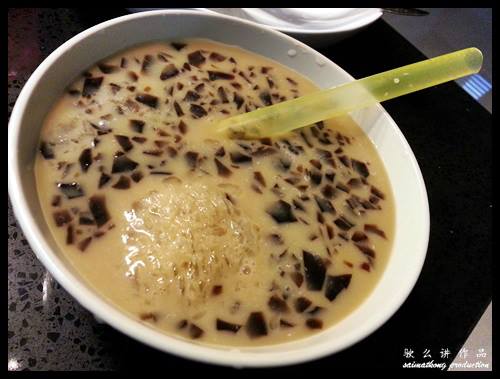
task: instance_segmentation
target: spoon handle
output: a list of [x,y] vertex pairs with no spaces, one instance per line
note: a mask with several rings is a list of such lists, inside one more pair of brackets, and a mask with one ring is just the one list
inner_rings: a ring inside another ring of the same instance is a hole
[[393,14],[405,16],[424,16],[429,15],[429,12],[415,8],[381,8],[384,13],[388,13]]

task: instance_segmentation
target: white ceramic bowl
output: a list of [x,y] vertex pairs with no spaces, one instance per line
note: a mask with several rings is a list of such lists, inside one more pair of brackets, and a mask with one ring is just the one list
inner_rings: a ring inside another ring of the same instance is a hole
[[[174,40],[193,37],[201,37],[239,46],[277,61],[308,77],[321,87],[330,87],[353,79],[348,73],[307,46],[285,35],[250,22],[225,16],[189,11],[162,10],[129,15],[104,22],[77,35],[62,45],[40,64],[22,90],[12,113],[8,129],[8,148],[9,192],[15,214],[35,254],[58,282],[87,309],[116,329],[146,344],[167,352],[195,360],[238,367],[251,366],[274,366],[298,363],[315,359],[337,352],[363,339],[389,319],[407,298],[419,275],[426,255],[429,229],[429,215],[426,191],[419,167],[411,150],[396,124],[380,105],[357,112],[353,116],[375,144],[385,164],[394,193],[396,206],[396,231],[392,254],[385,272],[373,292],[353,313],[336,325],[310,337],[285,344],[240,349],[199,345],[160,333],[136,321],[107,302],[86,283],[68,263],[54,241],[43,217],[37,196],[33,168],[42,121],[52,105],[72,80],[84,70],[100,59],[135,44],[155,40]],[[291,58],[287,53],[292,48],[299,52]]]
[[381,17],[383,13],[381,8],[200,8],[208,12],[213,11],[247,20],[256,22],[287,34],[313,47],[321,47],[338,42],[350,36],[363,29]]
[[[338,42],[354,34],[379,19],[383,13],[381,8],[257,8],[191,8],[199,11],[223,14],[255,22],[285,33],[311,46],[320,47]],[[141,12],[150,10],[167,9],[165,8],[126,8],[132,12]]]

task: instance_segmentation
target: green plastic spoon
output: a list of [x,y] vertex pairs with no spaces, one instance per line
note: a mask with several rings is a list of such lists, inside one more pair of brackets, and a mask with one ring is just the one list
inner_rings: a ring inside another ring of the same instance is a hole
[[220,133],[228,133],[229,136],[241,138],[259,138],[284,134],[292,130],[306,126],[384,101],[472,74],[476,73],[480,70],[483,59],[481,51],[476,48],[468,48],[391,70],[348,83],[329,89],[316,92],[291,100],[225,119],[216,124],[215,130]]

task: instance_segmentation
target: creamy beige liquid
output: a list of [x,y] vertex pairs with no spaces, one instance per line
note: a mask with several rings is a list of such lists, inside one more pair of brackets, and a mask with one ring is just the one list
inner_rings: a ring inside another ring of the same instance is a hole
[[295,72],[268,59],[240,49],[203,40],[191,40],[179,45],[154,43],[127,50],[92,68],[69,87],[47,117],[41,133],[41,147],[35,166],[38,193],[46,221],[67,259],[100,294],[145,324],[170,334],[202,343],[229,345],[257,345],[278,343],[308,336],[334,324],[354,310],[372,291],[387,264],[394,233],[394,204],[385,169],[368,137],[347,117],[327,122],[271,140],[231,140],[212,133],[214,121],[316,90],[312,83]]

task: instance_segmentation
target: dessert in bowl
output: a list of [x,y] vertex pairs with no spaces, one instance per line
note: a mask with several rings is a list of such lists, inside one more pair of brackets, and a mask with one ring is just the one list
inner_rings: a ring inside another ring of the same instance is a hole
[[[428,233],[428,213],[425,189],[417,164],[403,136],[382,107],[372,107],[338,119],[325,121],[278,138],[243,140],[217,135],[212,126],[220,119],[351,80],[345,72],[314,51],[288,37],[239,19],[184,11],[157,11],[122,17],[93,27],[64,44],[43,62],[22,91],[9,125],[10,193],[18,219],[38,257],[66,289],[88,309],[114,327],[150,345],[166,351],[207,362],[241,366],[281,365],[313,359],[339,350],[366,336],[395,312],[413,286],[424,260]],[[289,49],[300,50],[300,54],[288,55]]]

